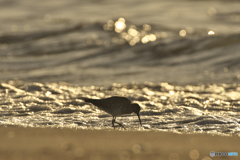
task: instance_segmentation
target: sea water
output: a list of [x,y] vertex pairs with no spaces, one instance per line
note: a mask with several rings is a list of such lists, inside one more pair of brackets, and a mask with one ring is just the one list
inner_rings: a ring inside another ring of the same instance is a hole
[[143,127],[140,126],[137,116],[133,114],[117,117],[118,121],[122,122],[126,130],[147,131],[161,131],[179,133],[204,133],[226,135],[240,135],[240,85],[234,84],[230,85],[224,84],[220,85],[178,86],[171,85],[167,83],[154,83],[146,82],[142,84],[133,83],[127,84],[118,84],[116,83],[109,87],[99,87],[95,86],[85,87],[74,86],[64,83],[28,83],[16,81],[11,81],[8,83],[1,83],[0,90],[1,96],[0,107],[1,105],[0,120],[1,126],[10,126],[63,128],[86,129],[113,129],[111,124],[112,118],[110,115],[94,106],[81,100],[80,97],[87,97],[99,99],[114,96],[122,96],[127,97],[132,101],[139,104],[141,108],[140,116],[142,121]]
[[158,1],[132,0],[110,1],[106,0],[80,1],[73,0],[65,1],[13,1],[0,1],[0,95],[0,103],[1,125],[8,125],[32,127],[51,127],[101,129],[111,129],[111,116],[91,105],[82,101],[77,97],[82,96],[93,98],[104,98],[116,95],[127,97],[134,102],[139,103],[142,109],[140,114],[143,122],[143,127],[139,128],[138,116],[130,115],[118,117],[117,120],[122,121],[128,130],[161,131],[184,133],[192,133],[199,132],[230,135],[239,133],[239,118],[240,44],[240,16],[239,11],[240,5],[239,1],[194,1],[184,0]]

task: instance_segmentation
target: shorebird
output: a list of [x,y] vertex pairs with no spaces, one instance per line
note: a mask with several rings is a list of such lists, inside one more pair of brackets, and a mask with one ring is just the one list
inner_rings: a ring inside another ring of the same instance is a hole
[[142,127],[140,116],[139,114],[141,109],[139,105],[136,103],[132,103],[128,98],[124,97],[116,96],[111,97],[102,99],[95,99],[85,98],[81,97],[80,99],[85,100],[83,101],[91,103],[96,106],[100,109],[104,111],[113,116],[112,123],[112,125],[114,128],[115,129],[114,123],[118,123],[117,124],[125,129],[122,123],[116,122],[116,117],[119,116],[126,114],[136,113],[139,119],[139,121]]

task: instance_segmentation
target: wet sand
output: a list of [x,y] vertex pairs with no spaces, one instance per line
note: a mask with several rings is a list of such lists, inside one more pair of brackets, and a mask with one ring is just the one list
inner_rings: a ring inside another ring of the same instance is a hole
[[125,160],[136,159],[167,159],[171,160],[186,159],[201,159],[205,160],[216,159],[239,159],[240,156],[232,157],[210,157],[210,151],[221,152],[236,152],[240,153],[239,146],[240,139],[236,136],[230,137],[215,136],[203,134],[181,134],[157,132],[140,132],[112,130],[91,130],[61,129],[37,128],[0,127],[0,160],[10,160],[14,159],[21,160],[21,159],[28,160],[32,159],[36,160],[40,159],[49,160],[47,159],[55,160],[88,159],[92,160],[115,159]]

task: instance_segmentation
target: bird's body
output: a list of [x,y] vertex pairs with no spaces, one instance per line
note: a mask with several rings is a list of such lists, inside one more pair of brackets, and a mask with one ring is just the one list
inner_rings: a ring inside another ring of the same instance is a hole
[[114,117],[123,115],[124,114],[130,114],[132,113],[131,106],[130,108],[131,101],[128,99],[124,97],[109,97],[111,98],[99,99],[92,99],[86,98],[82,99],[86,102],[89,102],[96,106],[100,109],[108,113]]
[[112,123],[114,128],[114,123],[118,123],[119,125],[123,127],[122,124],[115,121],[116,117],[119,116],[126,114],[136,113],[138,115],[140,124],[141,124],[141,122],[139,114],[140,110],[140,106],[138,104],[134,103],[132,103],[129,99],[125,97],[114,96],[112,97],[102,99],[98,99],[82,98],[82,97],[79,99],[85,100],[83,101],[91,103],[96,106],[100,109],[104,111],[113,116],[113,120]]

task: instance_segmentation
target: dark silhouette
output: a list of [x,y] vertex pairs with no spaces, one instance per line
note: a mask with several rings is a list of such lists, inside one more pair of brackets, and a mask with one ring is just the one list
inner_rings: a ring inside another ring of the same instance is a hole
[[108,113],[113,116],[112,123],[112,125],[115,129],[114,123],[116,123],[120,125],[120,126],[124,128],[125,127],[121,124],[123,123],[116,122],[116,117],[119,116],[126,114],[136,113],[139,119],[139,121],[142,127],[140,116],[139,114],[141,109],[139,105],[136,103],[132,103],[129,99],[125,97],[114,96],[112,97],[101,99],[95,99],[85,98],[81,97],[80,99],[85,100],[83,101],[91,103],[96,106],[100,109]]

